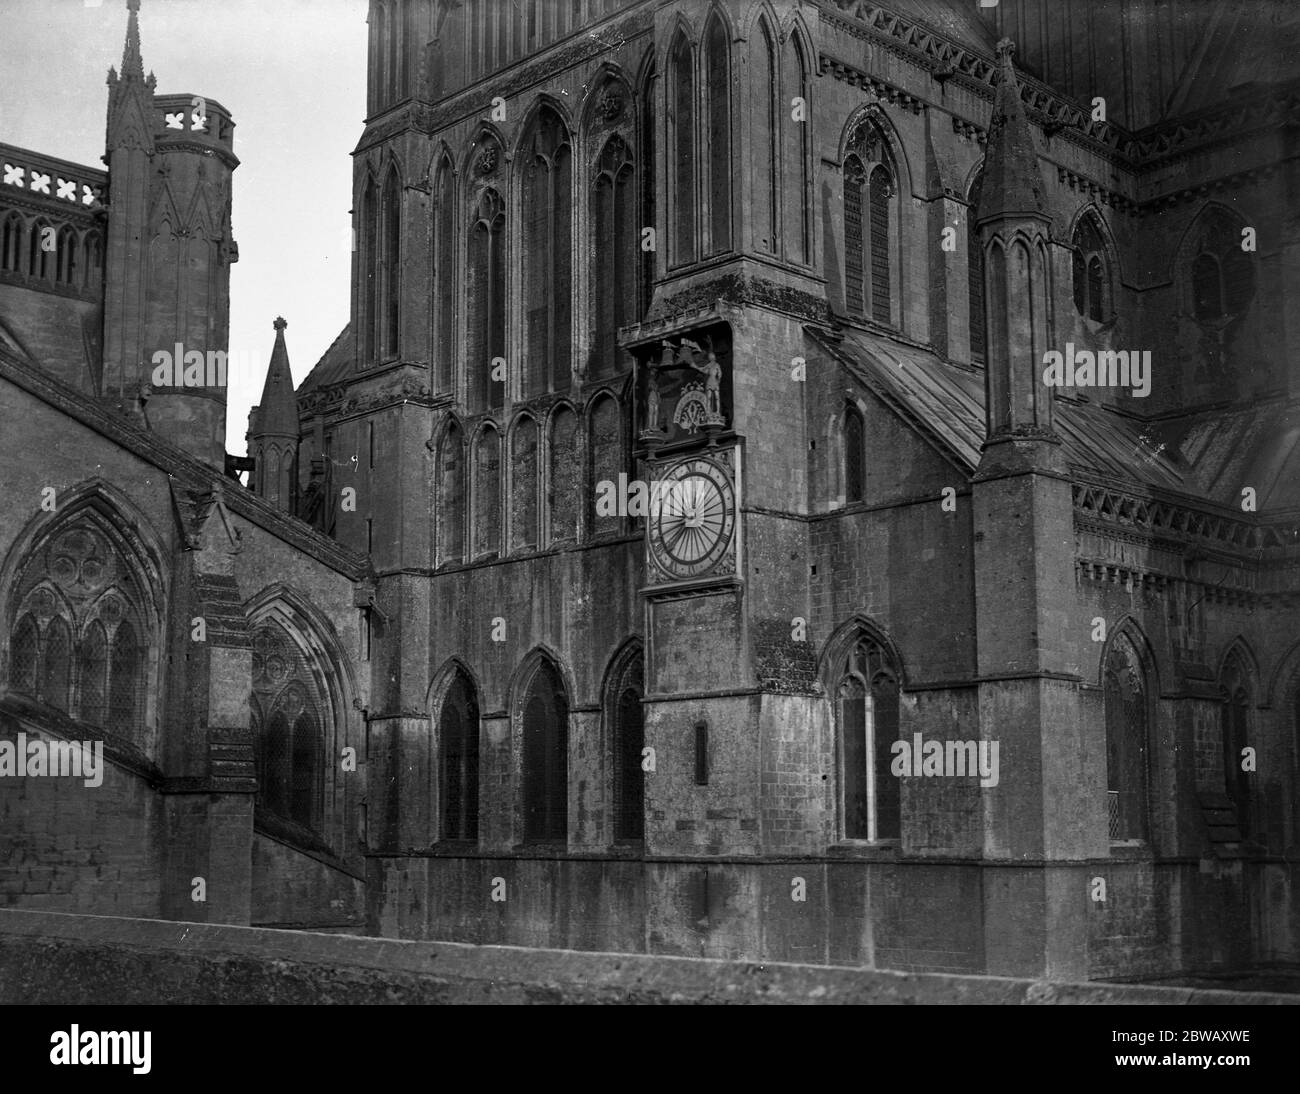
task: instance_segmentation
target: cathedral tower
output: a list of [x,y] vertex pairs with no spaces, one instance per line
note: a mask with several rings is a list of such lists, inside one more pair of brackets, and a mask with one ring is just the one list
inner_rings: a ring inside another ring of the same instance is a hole
[[111,70],[105,160],[110,170],[104,345],[103,396],[124,412],[143,415],[149,427],[214,466],[223,466],[226,402],[230,264],[238,258],[231,234],[231,175],[238,162],[232,151],[233,123],[224,106],[195,94],[156,95],[156,78],[144,75],[138,22],[139,0],[128,0],[129,19],[121,73]]

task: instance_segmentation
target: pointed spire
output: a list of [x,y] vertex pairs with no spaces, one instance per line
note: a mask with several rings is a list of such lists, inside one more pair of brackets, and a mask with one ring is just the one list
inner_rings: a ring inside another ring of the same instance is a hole
[[140,0],[127,0],[128,15],[128,24],[122,62],[121,75],[122,79],[144,79],[138,19]]
[[257,414],[256,434],[260,435],[297,438],[299,430],[296,398],[289,364],[284,332],[288,323],[281,317],[277,317],[273,325],[276,332],[276,338]]
[[1035,137],[1023,107],[1012,59],[1016,47],[1010,39],[1004,38],[997,45],[999,76],[988,136],[980,204],[977,214],[980,223],[995,217],[1034,214],[1046,217]]

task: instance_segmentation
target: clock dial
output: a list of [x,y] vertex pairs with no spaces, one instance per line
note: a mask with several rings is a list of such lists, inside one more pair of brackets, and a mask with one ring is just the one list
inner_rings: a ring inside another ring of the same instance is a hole
[[694,458],[673,465],[653,485],[647,532],[651,556],[661,572],[672,578],[689,578],[706,573],[722,559],[731,543],[735,522],[735,496],[730,477],[723,467],[709,459]]

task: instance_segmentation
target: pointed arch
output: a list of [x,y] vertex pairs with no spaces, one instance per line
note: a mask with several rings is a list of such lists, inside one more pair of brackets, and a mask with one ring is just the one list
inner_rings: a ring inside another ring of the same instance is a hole
[[901,282],[900,235],[900,193],[911,186],[900,169],[901,151],[896,148],[896,136],[883,113],[874,106],[855,112],[843,138],[845,300],[848,311],[884,325],[894,325],[902,318],[899,303],[905,287]]
[[[109,661],[112,685],[119,695],[132,697],[109,707],[122,713],[105,726],[145,750],[151,749],[162,613],[169,582],[160,542],[147,517],[115,488],[96,479],[59,493],[59,512],[34,517],[13,543],[0,570],[0,586],[7,594],[0,622],[0,673],[8,674],[10,687],[43,700],[76,717],[87,703],[83,685],[89,685],[91,708],[102,706],[102,693],[85,661],[86,654]],[[96,625],[104,630],[105,647],[99,648]]]
[[593,377],[607,376],[617,370],[622,358],[617,345],[617,331],[636,318],[638,256],[636,212],[636,164],[631,148],[621,135],[615,134],[608,138],[596,162],[591,193],[591,221],[594,238],[595,258],[592,268],[591,296],[593,301],[592,358],[587,373]]
[[1149,644],[1137,623],[1128,617],[1113,629],[1103,649],[1100,661],[1100,681],[1103,693],[1106,748],[1106,780],[1108,835],[1112,841],[1146,841],[1150,835],[1151,728],[1154,720],[1154,697],[1159,691]]
[[[656,53],[652,47],[646,51],[637,85],[640,105],[638,120],[639,150],[638,159],[640,192],[641,228],[649,227],[660,235],[656,214],[657,163],[656,150],[658,116],[655,97],[655,87],[657,76]],[[656,270],[657,249],[641,251],[638,273],[637,318],[644,316],[650,309]]]
[[[785,258],[808,266],[812,261],[811,196],[812,184],[812,149],[811,136],[813,132],[811,78],[813,54],[809,45],[803,22],[796,17],[782,48],[780,110],[782,141],[781,193],[782,197],[782,239]],[[793,104],[797,99],[803,103],[803,121],[793,119]]]
[[510,551],[535,549],[540,543],[539,526],[538,491],[539,432],[536,419],[528,412],[516,417],[510,431]]
[[590,464],[589,481],[598,487],[592,494],[592,509],[588,519],[588,529],[593,536],[618,534],[623,528],[623,518],[617,515],[602,512],[598,501],[602,493],[599,484],[603,482],[618,484],[620,472],[626,471],[625,459],[624,428],[621,403],[611,393],[602,392],[594,396],[588,408],[587,431]]
[[1259,678],[1258,665],[1247,643],[1239,636],[1229,645],[1220,664],[1219,683],[1222,704],[1219,729],[1225,792],[1235,809],[1238,829],[1244,839],[1255,836],[1254,797],[1250,774],[1243,769],[1243,751],[1251,745]]
[[347,784],[326,757],[341,755],[344,746],[357,746],[352,713],[356,682],[334,625],[297,590],[278,582],[265,588],[244,605],[253,647],[252,686],[249,698],[251,719],[258,727],[255,751],[259,785],[256,802],[258,809],[302,827],[339,849],[345,828]]
[[363,186],[360,206],[361,228],[361,258],[359,264],[361,272],[361,296],[359,311],[361,330],[359,344],[362,367],[371,366],[376,360],[378,345],[376,333],[379,321],[378,292],[379,273],[378,268],[380,203],[379,188],[372,173],[367,171]]
[[11,272],[25,272],[23,243],[25,223],[21,215],[15,211],[10,211],[5,214],[0,230],[0,269]]
[[453,661],[444,671],[448,673],[447,682],[439,688],[440,696],[436,707],[430,707],[435,724],[439,813],[438,835],[441,840],[476,842],[479,834],[480,791],[479,786],[481,732],[479,690],[472,676],[462,664]]
[[866,454],[865,419],[858,407],[849,402],[845,407],[843,429],[843,464],[844,500],[847,505],[865,501],[866,479]]
[[79,254],[81,246],[77,233],[70,225],[64,225],[58,231],[56,243],[56,258],[55,279],[57,283],[72,286],[79,286]]
[[380,246],[381,278],[380,291],[381,323],[379,335],[381,357],[386,358],[400,356],[400,278],[402,227],[402,185],[397,163],[393,159],[387,168],[382,196],[382,238]]
[[880,631],[858,616],[839,628],[828,644],[823,668],[833,706],[837,759],[836,811],[839,838],[852,841],[887,842],[902,838],[901,790],[898,780],[891,772],[892,746],[900,734],[902,666],[891,646],[880,635]]
[[505,202],[495,188],[487,187],[480,193],[471,213],[468,242],[466,298],[466,367],[475,410],[496,409],[504,404],[505,385],[503,371],[498,371],[493,362],[504,362],[506,350],[505,250],[506,216]]
[[27,271],[29,276],[44,280],[52,280],[55,272],[55,263],[52,257],[54,251],[46,245],[57,238],[55,229],[45,217],[38,217],[33,224],[29,240]]
[[1249,310],[1255,296],[1256,272],[1253,258],[1241,249],[1242,229],[1248,225],[1238,212],[1217,201],[1208,201],[1198,212],[1186,229],[1176,251],[1174,278],[1179,282],[1182,310],[1200,322],[1216,325],[1239,319]]
[[583,480],[581,458],[581,441],[580,418],[571,405],[562,402],[552,410],[549,427],[549,443],[548,506],[551,544],[576,542],[579,536],[580,502]]
[[465,554],[465,515],[467,507],[466,484],[466,454],[463,429],[454,417],[448,419],[437,446],[436,497],[437,565],[461,562]]
[[495,425],[489,422],[484,424],[477,433],[472,448],[473,455],[472,472],[472,557],[476,559],[495,557],[501,553],[501,448],[500,435]]
[[433,170],[434,196],[432,211],[433,313],[432,319],[436,393],[455,394],[455,374],[457,267],[456,171],[450,150],[442,144]]
[[558,664],[551,656],[537,651],[524,660],[531,667],[523,679],[517,706],[521,735],[523,836],[526,843],[566,842],[568,832],[568,753],[570,693]]
[[1093,206],[1087,206],[1076,218],[1071,237],[1073,299],[1077,313],[1095,322],[1107,322],[1114,314],[1113,274],[1113,253],[1108,246],[1103,228],[1104,220]]
[[694,48],[684,29],[678,28],[668,53],[669,76],[668,99],[668,139],[671,150],[672,174],[670,179],[668,215],[673,226],[672,261],[673,265],[682,265],[695,260],[696,232],[695,72]]
[[708,197],[710,238],[709,253],[721,253],[731,249],[732,241],[731,71],[730,38],[725,10],[716,5],[710,11],[704,26],[701,85],[706,101],[707,133],[707,152],[701,156],[707,170],[706,192]]
[[776,78],[776,37],[765,7],[757,18],[756,32],[750,37],[750,146],[752,150],[751,173],[754,197],[750,211],[752,226],[751,236],[753,244],[757,249],[770,253],[777,252],[777,201],[778,185],[775,147],[779,132]]
[[987,360],[987,342],[984,253],[977,221],[983,181],[983,160],[973,170],[966,192],[967,198],[966,223],[968,311],[968,332],[971,362],[983,365]]
[[613,806],[612,831],[614,842],[636,842],[644,839],[644,773],[642,769],[642,751],[644,747],[644,649],[638,637],[624,642],[607,666],[602,694],[611,764],[612,780],[610,799]]

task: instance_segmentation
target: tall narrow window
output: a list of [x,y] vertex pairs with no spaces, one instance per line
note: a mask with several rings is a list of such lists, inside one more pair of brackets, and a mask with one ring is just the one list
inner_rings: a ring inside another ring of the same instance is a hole
[[709,782],[709,728],[707,722],[700,721],[695,724],[693,734],[694,758],[694,783],[698,786],[707,786]]
[[1133,650],[1120,638],[1107,660],[1104,681],[1104,694],[1107,749],[1107,804],[1109,837],[1117,841],[1147,839],[1147,706],[1140,665]]
[[397,356],[399,352],[401,214],[401,187],[395,171],[390,171],[385,185],[383,202],[382,289],[383,325],[382,352],[385,357]]
[[695,204],[694,89],[693,58],[691,46],[684,34],[679,34],[674,43],[671,56],[672,87],[670,120],[673,146],[672,191],[671,215],[673,219],[674,262],[678,264],[692,261],[695,256]]
[[779,130],[776,111],[774,77],[774,41],[765,16],[759,16],[759,33],[752,37],[751,58],[753,74],[750,80],[750,139],[752,151],[752,181],[754,200],[750,212],[753,226],[752,237],[756,248],[771,253],[776,252],[776,210],[777,172],[775,167],[774,146]]
[[525,415],[516,422],[511,435],[511,485],[510,508],[511,550],[531,549],[538,545],[538,434],[536,422],[532,417]]
[[33,277],[41,279],[51,279],[54,273],[54,266],[51,256],[53,252],[54,229],[43,220],[37,220],[33,226],[29,244],[29,256],[28,273]]
[[615,686],[612,698],[613,748],[615,772],[614,787],[614,835],[616,840],[641,840],[644,835],[644,775],[642,767],[644,740],[641,654],[639,648],[625,666]]
[[982,185],[982,170],[972,182],[968,196],[967,221],[968,294],[969,310],[969,333],[971,360],[976,363],[984,363],[987,359],[983,248],[977,223]]
[[891,318],[890,235],[890,201],[892,194],[892,185],[889,173],[883,166],[877,166],[871,172],[869,184],[871,260],[871,317],[878,322],[888,324]]
[[892,207],[897,200],[896,174],[887,142],[878,122],[873,118],[866,118],[856,126],[850,136],[843,166],[844,188],[846,310],[852,315],[861,315],[883,324],[892,323],[895,260],[892,234],[895,214]]
[[107,712],[108,641],[104,626],[98,619],[91,623],[82,639],[78,661],[79,691],[79,717],[90,725],[103,726]]
[[558,674],[549,663],[543,663],[533,675],[523,704],[524,834],[527,842],[562,841],[567,838],[568,820],[568,700]]
[[477,440],[474,463],[473,502],[473,557],[490,557],[499,553],[501,548],[500,516],[500,437],[495,429],[488,427],[480,432]]
[[365,188],[361,208],[362,257],[361,266],[362,281],[360,306],[362,361],[363,366],[375,363],[377,350],[376,333],[378,323],[377,292],[378,284],[378,225],[379,195],[374,180],[369,179]]
[[454,384],[455,334],[456,251],[455,230],[454,178],[451,160],[445,157],[437,175],[437,193],[434,211],[433,238],[434,273],[434,334],[433,351],[436,362],[437,393],[452,393]]
[[1094,321],[1103,321],[1110,313],[1110,279],[1108,271],[1108,260],[1103,239],[1091,213],[1087,213],[1080,221],[1075,231],[1072,243],[1072,275],[1074,302],[1078,313]]
[[439,782],[441,793],[441,838],[447,840],[474,841],[478,838],[479,792],[479,709],[474,688],[464,676],[458,673],[444,700],[438,727],[439,749]]
[[727,33],[721,17],[714,11],[705,32],[705,83],[708,118],[708,149],[710,232],[711,252],[715,253],[731,249],[731,198],[732,176],[731,168],[730,79]]
[[[627,470],[623,465],[623,427],[619,404],[612,397],[602,396],[597,399],[591,411],[589,437],[591,467],[591,482],[598,485],[602,482],[617,483],[620,472]],[[593,496],[593,510],[588,526],[592,534],[598,536],[618,533],[622,528],[622,520],[618,515],[602,513],[595,505],[596,496]]]
[[121,733],[126,733],[134,730],[139,717],[139,704],[141,688],[141,654],[134,629],[129,622],[125,620],[118,625],[112,644],[109,701],[109,728]]
[[850,314],[863,315],[865,301],[864,264],[865,251],[863,226],[865,171],[862,162],[856,155],[850,154],[845,160],[843,171],[844,179],[845,257],[846,277],[845,281],[846,307]]
[[1251,255],[1241,250],[1241,224],[1227,210],[1212,206],[1198,221],[1201,226],[1192,245],[1193,257],[1190,270],[1193,312],[1198,321],[1219,322],[1242,315],[1247,311],[1255,292],[1255,266]]
[[462,560],[464,553],[465,485],[465,462],[462,431],[454,422],[446,431],[439,449],[439,492],[437,513],[440,563],[454,563]]
[[381,112],[388,104],[388,96],[386,80],[387,41],[388,37],[387,11],[384,5],[377,5],[374,41],[374,79],[376,112]]
[[399,44],[401,23],[400,12],[400,0],[393,0],[387,23],[387,58],[386,71],[388,104],[393,105],[400,94]]
[[881,645],[864,637],[852,647],[841,668],[837,692],[839,749],[841,834],[846,839],[874,841],[898,839],[901,834],[901,798],[898,780],[891,773],[892,745],[899,733],[899,692],[897,677]]
[[23,223],[19,214],[11,212],[5,216],[0,234],[0,269],[19,273],[22,268],[22,247]]
[[59,231],[57,241],[56,272],[56,281],[61,284],[70,285],[79,285],[78,276],[78,254],[80,250],[76,234],[72,228],[66,226]]
[[[655,65],[652,57],[641,90],[641,154],[639,167],[641,194],[641,227],[653,227],[658,231],[655,202],[656,176],[655,144],[657,119],[654,104]],[[643,317],[650,308],[655,274],[655,250],[641,250],[640,255],[640,271],[637,306],[637,318]]]
[[844,446],[844,478],[845,500],[848,504],[864,501],[865,495],[865,438],[863,418],[855,407],[848,407],[845,412],[843,442]]
[[593,192],[593,218],[595,230],[595,255],[593,292],[595,303],[595,327],[592,340],[593,356],[588,372],[593,376],[608,375],[617,365],[617,330],[633,321],[636,304],[637,234],[634,209],[635,197],[634,175],[631,151],[621,137],[614,135],[607,143],[598,163]]
[[578,417],[568,406],[561,406],[553,415],[551,427],[550,460],[548,490],[551,543],[575,542],[578,538],[579,500],[582,495],[583,472],[580,460]]
[[559,116],[549,108],[542,108],[535,118],[523,173],[525,366],[525,391],[530,397],[569,386],[571,367],[571,166],[572,158],[568,135]]
[[70,630],[63,618],[56,616],[47,626],[44,652],[41,663],[41,698],[50,705],[64,711],[69,711],[69,689],[71,673],[72,643]]
[[258,780],[257,807],[319,832],[324,811],[325,749],[318,667],[312,664],[299,642],[279,623],[268,618],[254,628],[252,644],[253,691],[249,702],[257,732],[256,765]]
[[12,690],[29,695],[35,695],[37,690],[37,676],[39,641],[38,636],[38,627],[32,616],[28,614],[19,619],[11,638],[10,649],[10,669],[9,684]]
[[84,287],[91,288],[99,284],[102,273],[102,249],[100,235],[93,231],[87,234],[84,243],[84,258],[82,266]]
[[1226,794],[1235,807],[1239,831],[1244,838],[1253,835],[1252,805],[1248,773],[1242,769],[1243,751],[1248,745],[1248,714],[1250,703],[1246,672],[1239,663],[1232,663],[1224,675],[1222,686],[1223,704],[1221,710],[1221,741]]
[[495,190],[488,189],[480,197],[470,231],[467,296],[467,367],[476,406],[481,410],[503,406],[505,380],[494,377],[504,375],[504,370],[498,373],[493,366],[494,359],[505,360],[505,220],[504,203]]
[[[784,204],[783,229],[784,253],[788,259],[804,264],[811,263],[811,233],[809,199],[811,176],[809,135],[811,131],[809,68],[802,36],[792,32],[782,51],[782,78],[785,88],[781,101],[782,163],[782,191]],[[804,114],[801,122],[791,116],[795,99],[802,101]]]

